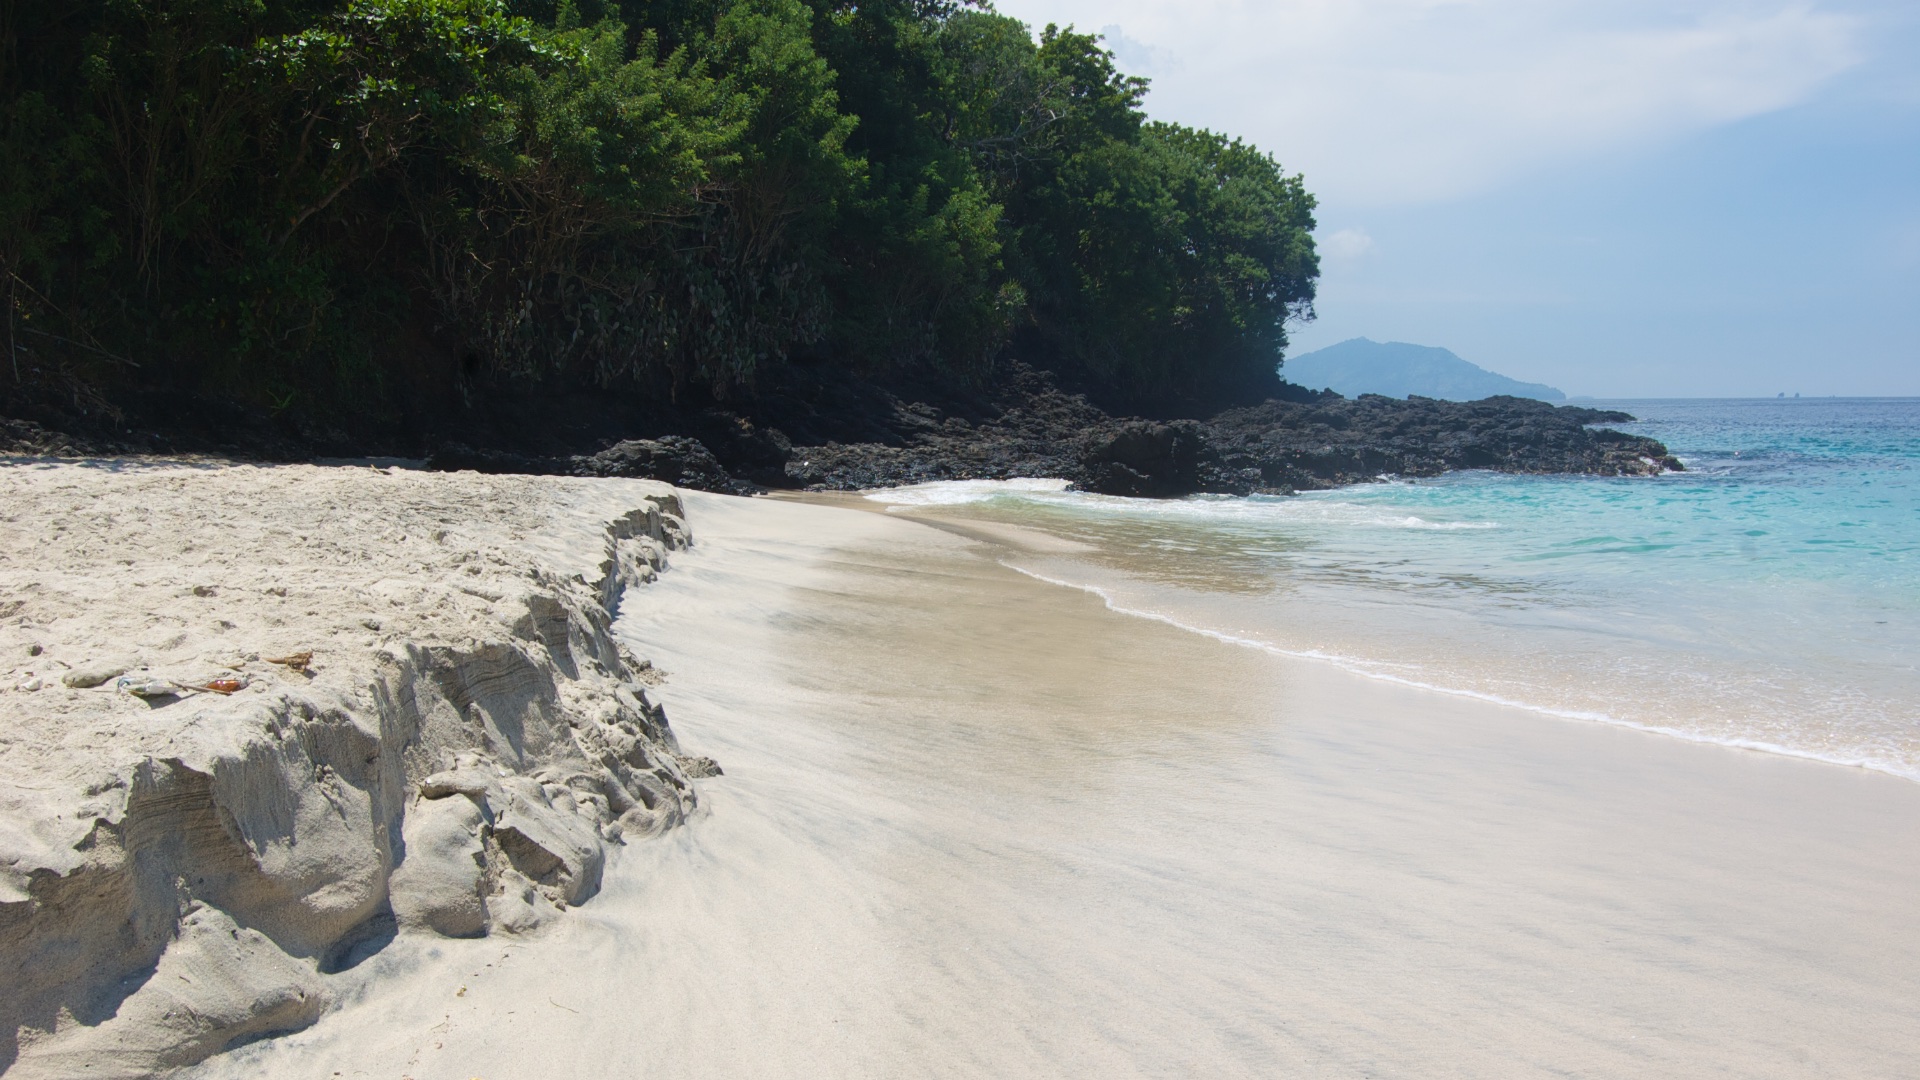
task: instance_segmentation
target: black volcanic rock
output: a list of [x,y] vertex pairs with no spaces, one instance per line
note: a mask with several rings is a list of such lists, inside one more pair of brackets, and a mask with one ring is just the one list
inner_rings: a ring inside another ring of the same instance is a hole
[[1114,435],[1091,448],[1082,458],[1076,484],[1080,489],[1104,494],[1140,497],[1170,497],[1211,489],[1204,472],[1218,463],[1218,457],[1198,421],[1183,420],[1166,423],[1139,421],[1124,423]]
[[1275,402],[1227,411],[1208,422],[1207,433],[1226,470],[1256,470],[1260,478],[1255,490],[1316,489],[1369,480],[1382,476],[1427,477],[1458,469],[1488,469],[1511,473],[1617,475],[1649,475],[1682,468],[1663,444],[1648,438],[1587,426],[1594,423],[1632,421],[1628,414],[1552,405],[1532,399],[1502,396],[1464,403],[1422,398],[1399,400],[1366,394],[1358,399],[1332,399],[1308,405]]
[[481,473],[654,479],[686,488],[732,494],[749,494],[755,489],[730,475],[701,441],[685,436],[667,436],[657,439],[624,440],[593,455],[564,457],[527,455],[449,444],[440,448],[426,460],[426,468],[435,471],[471,470]]
[[697,490],[733,493],[741,486],[720,464],[704,444],[692,437],[666,436],[656,439],[638,439],[622,441],[592,456],[571,458],[568,472],[574,476],[617,477],[657,480]]
[[[1010,362],[993,382],[983,387],[940,385],[916,388],[937,393],[939,404],[910,400],[899,393],[870,386],[858,393],[842,391],[803,397],[812,409],[780,424],[787,432],[830,435],[826,442],[795,446],[785,469],[788,482],[797,487],[843,490],[947,480],[1078,476],[1081,459],[1095,443],[1112,435],[1122,423],[1076,395],[1062,393],[1047,374]],[[817,407],[824,402],[853,402],[866,411],[855,417]]]
[[713,408],[703,411],[694,421],[693,432],[726,471],[754,483],[770,486],[786,486],[785,468],[793,453],[793,442],[780,428],[756,425],[752,420],[729,411]]
[[[655,400],[642,410],[621,395],[537,397],[509,423],[477,424],[464,430],[476,445],[443,442],[427,458],[428,469],[552,475],[642,477],[709,491],[744,494],[766,487],[850,490],[945,480],[1062,477],[1084,490],[1141,497],[1172,497],[1201,492],[1241,495],[1325,488],[1389,476],[1424,477],[1458,469],[1641,476],[1680,467],[1660,442],[1593,426],[1633,421],[1629,415],[1504,396],[1464,402],[1363,396],[1353,399],[1279,383],[1282,397],[1221,412],[1208,420],[1155,421],[1109,415],[1080,394],[1063,391],[1052,374],[1007,360],[978,382],[923,372],[911,381],[871,382],[833,365],[776,368],[749,396],[682,406]],[[126,429],[105,420],[52,427],[23,418],[0,420],[0,454],[220,453],[270,461],[379,451],[338,437],[312,438],[259,423],[223,427],[215,444],[197,429]],[[579,413],[571,425],[552,419]]]
[[1308,393],[1229,410],[1206,421],[1157,422],[1108,416],[1079,395],[1064,394],[1046,374],[1014,364],[984,403],[973,401],[969,418],[873,389],[864,403],[867,439],[796,446],[784,472],[794,486],[823,490],[850,490],[944,480],[1043,476],[1070,479],[1079,489],[1119,495],[1173,497],[1202,492],[1242,495],[1326,488],[1390,476],[1425,477],[1459,469],[1490,469],[1504,472],[1645,475],[1681,468],[1658,441],[1589,426],[1632,421],[1630,415],[1503,396],[1468,402]]

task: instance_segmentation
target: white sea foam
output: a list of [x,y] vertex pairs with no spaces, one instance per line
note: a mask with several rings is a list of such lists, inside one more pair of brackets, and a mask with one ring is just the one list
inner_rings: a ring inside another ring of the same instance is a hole
[[1131,518],[1172,519],[1197,522],[1283,524],[1292,521],[1365,527],[1444,531],[1498,529],[1501,524],[1491,521],[1443,521],[1410,514],[1388,512],[1358,503],[1313,497],[1247,498],[1202,495],[1183,499],[1150,500],[1072,491],[1067,480],[1042,478],[1018,478],[1006,480],[943,481],[865,492],[864,498],[897,507],[960,506],[1004,498],[1026,499],[1045,504]]
[[1352,674],[1380,682],[1484,702],[1566,720],[1600,723],[1701,743],[1821,762],[1826,764],[1870,770],[1920,782],[1920,770],[1899,762],[1889,762],[1859,756],[1824,754],[1771,741],[1723,735],[1631,720],[1602,712],[1561,708],[1390,672],[1385,667],[1416,667],[1412,665],[1390,665],[1316,649],[1289,649],[1265,640],[1190,623],[1165,613],[1129,606],[1119,601],[1112,591],[1095,584],[1062,580],[1002,560],[1004,567],[1043,583],[1086,592],[1100,598],[1107,609],[1119,614],[1150,620],[1234,646],[1254,649],[1271,655],[1329,664]]
[[1020,493],[1061,493],[1067,490],[1070,481],[1050,478],[1015,478],[1006,480],[979,480],[941,481],[903,487],[864,492],[868,500],[899,506],[949,506],[976,503],[1004,495]]

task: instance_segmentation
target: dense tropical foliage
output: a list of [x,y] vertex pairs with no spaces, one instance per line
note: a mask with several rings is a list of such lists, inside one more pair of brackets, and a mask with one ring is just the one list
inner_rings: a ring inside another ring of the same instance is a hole
[[1236,139],[1145,119],[1142,81],[1120,74],[1096,37],[1050,27],[1039,35],[986,7],[936,0],[0,0],[0,291],[12,382],[62,380],[76,396],[117,383],[223,389],[272,409],[370,407],[401,382],[470,386],[487,380],[573,378],[625,392],[728,396],[770,366],[804,358],[873,372],[921,366],[966,376],[1007,352],[1141,396],[1204,396],[1274,369],[1288,320],[1308,313],[1313,293],[1312,198],[1268,156]]

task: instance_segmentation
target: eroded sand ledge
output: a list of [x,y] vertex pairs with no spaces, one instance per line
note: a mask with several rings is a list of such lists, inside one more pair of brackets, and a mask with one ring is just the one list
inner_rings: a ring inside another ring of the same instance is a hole
[[[609,629],[626,589],[650,580],[689,538],[673,489],[645,482],[409,473],[401,470],[91,462],[15,464],[0,471],[0,971],[0,1068],[13,1077],[139,1075],[188,1064],[241,1042],[310,1025],[328,1006],[330,973],[352,965],[403,927],[454,936],[527,932],[596,892],[608,846],[674,826],[697,804],[692,779],[717,771],[709,759],[682,756],[662,709],[646,696],[653,669],[614,640]],[[122,674],[192,684],[238,678],[244,690],[143,699],[115,689]],[[268,662],[311,650],[310,670]]]

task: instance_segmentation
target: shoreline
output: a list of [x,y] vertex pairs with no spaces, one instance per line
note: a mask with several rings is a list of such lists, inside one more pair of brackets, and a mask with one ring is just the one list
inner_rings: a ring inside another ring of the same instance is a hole
[[1870,761],[1841,759],[1756,740],[1725,739],[1666,726],[1652,725],[1599,713],[1554,708],[1475,691],[1369,670],[1358,660],[1319,652],[1289,650],[1270,643],[1189,624],[1164,614],[1123,606],[1099,586],[1056,579],[1003,562],[1006,568],[1052,586],[1086,592],[1099,597],[1109,610],[1124,616],[1159,622],[1230,645],[1257,650],[1274,656],[1327,665],[1357,677],[1444,696],[1461,698],[1568,722],[1589,723],[1625,729],[1696,744],[1795,759],[1842,768],[1881,774],[1920,784],[1920,772],[1908,772]]
[[[1920,839],[1920,791],[1895,778],[1689,744],[1597,724],[1544,724],[1528,713],[1369,681],[1319,664],[1261,654],[1108,610],[1097,599],[1018,576],[978,542],[882,514],[691,495],[687,510],[702,540],[620,628],[667,667],[677,727],[729,764],[693,827],[617,855],[598,904],[509,962],[468,948],[397,971],[385,989],[305,1033],[215,1059],[193,1075],[210,1080],[301,1063],[370,1077],[401,1061],[416,1080],[497,1074],[598,1075],[607,1061],[643,1062],[662,1076],[1268,1074],[1281,1067],[1329,1075],[1901,1076],[1910,1055],[1920,937],[1900,914],[1920,875],[1900,854]],[[629,995],[646,1023],[608,1005]]]
[[[1696,744],[1807,761],[1823,765],[1885,775],[1920,784],[1920,770],[1859,758],[1837,757],[1764,740],[1723,737],[1673,726],[1638,721],[1601,712],[1556,707],[1372,669],[1367,661],[1315,650],[1294,650],[1260,639],[1191,623],[1169,614],[1131,606],[1116,599],[1113,591],[1100,585],[1064,580],[1002,560],[999,565],[1050,586],[1089,593],[1118,615],[1163,623],[1231,646],[1259,651],[1274,656],[1326,665],[1361,678],[1445,696],[1471,700],[1566,722],[1601,724]],[[968,516],[951,506],[942,513],[928,513],[929,507],[869,501],[865,493],[782,493],[775,498],[886,515],[916,522],[982,542],[997,544],[1034,555],[1069,556],[1097,552],[1094,546],[1052,534],[1042,528]]]
[[[1014,549],[1073,555],[1057,536],[1004,523],[925,519],[837,496],[747,500],[629,482],[173,465],[120,474],[47,466],[42,476],[125,497],[161,521],[217,512],[228,525],[284,520],[300,542],[276,550],[245,530],[234,550],[281,552],[284,584],[348,586],[347,601],[291,610],[276,634],[333,633],[336,672],[362,677],[347,653],[404,633],[436,605],[396,607],[383,632],[365,628],[369,600],[462,583],[467,562],[422,556],[472,546],[494,600],[434,593],[464,620],[437,632],[453,643],[480,629],[533,658],[559,654],[554,634],[518,635],[508,582],[532,604],[577,576],[611,620],[601,625],[627,683],[671,708],[677,737],[727,770],[688,789],[684,824],[607,846],[596,888],[552,916],[462,939],[410,922],[341,963],[279,950],[288,979],[318,995],[296,1032],[259,1028],[257,998],[202,1060],[131,1058],[117,1075],[327,1074],[455,1080],[476,1075],[602,1076],[613,1061],[665,1076],[1269,1075],[1282,1066],[1334,1075],[1901,1075],[1920,1023],[1920,933],[1901,914],[1919,884],[1920,794],[1905,778],[1766,754],[1726,754],[1626,726],[1539,722],[1538,713],[1386,682],[1189,627],[1007,564]],[[156,1054],[139,986],[112,1023],[83,1018],[24,1046],[10,1076],[101,1074],[102,1051]],[[157,534],[186,549],[126,571],[176,604],[213,605],[264,585],[248,570],[193,593],[223,541],[176,527]],[[670,496],[697,540],[668,559],[606,539],[603,523]],[[138,526],[91,546],[58,539],[78,518],[26,521],[78,561],[100,559],[99,596],[131,598],[104,586]],[[591,733],[597,682],[582,663],[579,686],[553,674],[569,729]],[[187,659],[218,651],[196,633],[245,634],[246,619],[230,611],[171,648]],[[400,506],[418,504],[461,521],[421,548]],[[408,852],[428,850],[413,827],[429,769],[406,767]],[[160,482],[228,484],[227,500],[157,498]],[[72,514],[111,513],[113,505],[68,494]],[[149,983],[162,973],[193,928],[175,932]],[[665,732],[659,754],[700,776]],[[11,733],[0,754],[12,776],[23,744]],[[621,601],[605,582],[654,578]],[[348,485],[315,502],[301,483]],[[260,917],[230,905],[245,935]],[[592,812],[580,787],[563,801]]]

